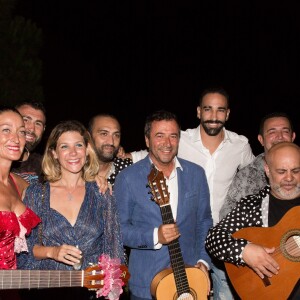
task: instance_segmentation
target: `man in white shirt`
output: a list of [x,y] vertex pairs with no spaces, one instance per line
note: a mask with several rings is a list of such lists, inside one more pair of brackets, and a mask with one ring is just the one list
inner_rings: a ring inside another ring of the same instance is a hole
[[[227,92],[221,88],[212,88],[206,90],[202,93],[197,111],[197,116],[200,120],[200,124],[197,128],[181,131],[181,137],[179,145],[178,157],[191,161],[203,167],[206,174],[210,191],[210,199],[212,214],[214,225],[219,222],[219,213],[224,201],[229,187],[237,171],[254,160],[254,156],[248,140],[245,136],[226,130],[224,126],[229,117],[230,112],[229,105],[229,98]],[[214,300],[228,300],[233,299],[233,295],[229,286],[229,281],[226,276],[224,264],[216,261],[212,268],[212,274],[214,296]],[[131,155],[133,162],[137,161],[143,153],[139,152],[132,152]]]

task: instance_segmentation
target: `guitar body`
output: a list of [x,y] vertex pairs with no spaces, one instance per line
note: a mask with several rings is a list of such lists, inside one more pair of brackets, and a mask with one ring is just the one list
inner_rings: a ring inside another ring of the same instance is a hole
[[300,207],[298,206],[289,210],[279,222],[274,227],[254,227],[244,228],[234,233],[232,237],[239,238],[243,238],[254,243],[270,248],[275,246],[276,250],[272,256],[278,263],[280,267],[279,274],[265,280],[262,280],[252,269],[247,266],[237,266],[231,263],[225,263],[227,273],[234,287],[240,298],[244,300],[251,299],[287,299],[293,290],[293,289],[300,277]]
[[[172,268],[167,268],[158,273],[153,279],[151,285],[151,295],[158,300],[169,300],[178,299],[177,292],[174,275]],[[185,270],[187,275],[188,281],[189,286],[191,291],[191,296],[183,299],[192,300],[207,300],[207,288],[209,283],[209,279],[205,273],[201,270],[199,268],[186,266]]]

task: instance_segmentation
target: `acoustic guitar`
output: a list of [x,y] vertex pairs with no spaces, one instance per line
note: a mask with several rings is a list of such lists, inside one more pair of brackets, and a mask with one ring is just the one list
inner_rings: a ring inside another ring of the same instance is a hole
[[300,207],[296,206],[288,211],[278,223],[272,227],[252,227],[244,228],[234,233],[232,237],[239,238],[243,238],[254,243],[270,248],[275,247],[276,249],[272,256],[278,263],[280,267],[278,275],[274,275],[270,278],[261,279],[249,266],[237,266],[231,263],[226,262],[225,265],[229,278],[240,298],[244,300],[251,299],[269,299],[284,300],[288,298],[300,277]]
[[[207,300],[207,292],[209,284],[209,279],[205,273],[200,269],[193,266],[186,266],[184,263],[180,247],[179,239],[177,239],[168,244],[169,255],[170,255],[171,268],[167,268],[156,274],[151,283],[151,295],[158,300],[171,300],[175,299],[182,300],[184,299],[189,300],[201,300],[203,299]],[[174,219],[169,201],[169,195],[165,179],[163,173],[155,168],[154,164],[148,177],[148,184],[151,189],[153,199],[160,207],[163,224],[169,224],[174,223]]]
[[[98,265],[88,267],[86,270],[79,271],[55,270],[0,270],[0,289],[26,289],[37,288],[35,289],[43,288],[66,287],[85,287],[91,290],[97,290],[103,287],[105,275]],[[130,276],[128,272],[127,266],[121,264],[120,268],[122,272],[120,277],[125,284],[126,284]]]

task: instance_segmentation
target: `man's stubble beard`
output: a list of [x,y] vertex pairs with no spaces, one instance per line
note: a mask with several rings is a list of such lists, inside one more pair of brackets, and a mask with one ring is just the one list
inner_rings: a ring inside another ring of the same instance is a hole
[[32,143],[33,142],[26,142],[25,145],[26,149],[31,153],[38,145],[40,143],[41,139],[40,139],[36,140],[36,141]]
[[221,123],[223,124],[219,127],[215,128],[208,128],[206,123],[205,122],[201,122],[201,124],[203,128],[207,135],[212,136],[216,136],[223,130],[225,123]]
[[100,150],[102,149],[96,148],[96,151],[98,158],[100,161],[105,163],[112,162],[115,158],[117,156],[118,150],[119,149],[115,148],[112,154],[105,155],[104,152],[105,151]]

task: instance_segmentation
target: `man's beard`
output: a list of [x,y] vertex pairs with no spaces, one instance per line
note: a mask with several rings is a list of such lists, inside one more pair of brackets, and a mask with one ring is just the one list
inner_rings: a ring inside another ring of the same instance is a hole
[[96,150],[98,158],[101,162],[109,162],[113,161],[115,157],[116,157],[118,152],[118,148],[114,148],[114,151],[111,153],[105,153],[101,148],[97,148]]
[[[272,187],[272,188],[276,193],[278,195],[282,198],[280,199],[290,200],[294,199],[297,197],[299,197],[300,189],[300,184],[298,184],[291,190],[287,191],[282,188],[280,184],[275,184],[273,180],[269,178],[270,184]],[[279,196],[275,196],[276,198]]]
[[[207,120],[208,121],[201,122],[203,128],[207,135],[211,136],[215,136],[219,134],[223,128],[225,124],[225,123],[218,120],[217,121]],[[207,124],[213,124],[211,123],[216,124],[214,123],[221,124],[221,126],[220,127],[212,128],[207,127]]]
[[40,139],[38,139],[33,142],[27,142],[25,143],[25,147],[27,148],[29,152],[32,152],[37,146],[40,142]]

